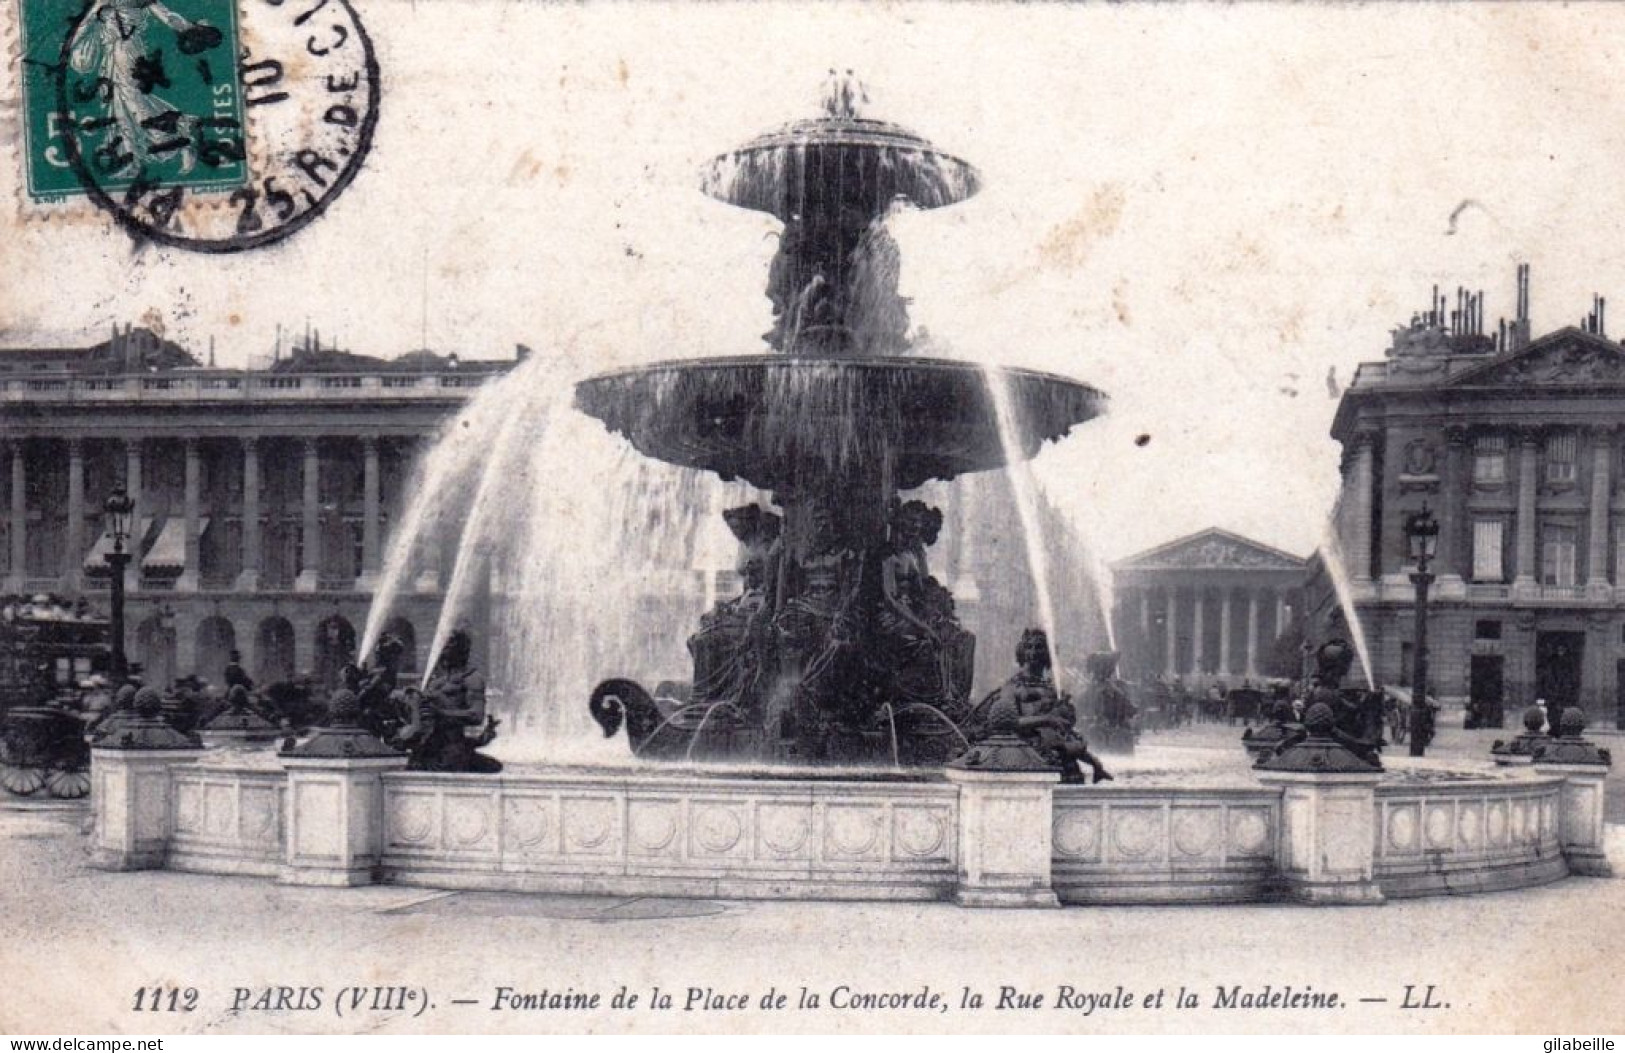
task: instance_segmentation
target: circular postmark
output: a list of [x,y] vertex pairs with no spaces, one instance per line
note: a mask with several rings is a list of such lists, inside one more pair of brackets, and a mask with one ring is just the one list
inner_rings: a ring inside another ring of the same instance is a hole
[[290,236],[320,216],[357,176],[369,151],[378,119],[380,75],[372,43],[349,0],[89,0],[67,28],[57,67],[56,118],[68,160],[86,195],[134,238],[192,251],[227,253],[257,248]]

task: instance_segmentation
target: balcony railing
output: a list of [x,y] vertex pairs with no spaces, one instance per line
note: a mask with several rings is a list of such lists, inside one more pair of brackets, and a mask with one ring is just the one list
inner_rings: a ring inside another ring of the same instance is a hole
[[222,400],[266,401],[349,400],[367,392],[378,392],[389,398],[435,399],[452,397],[506,374],[502,371],[457,373],[275,374],[252,372],[214,371],[168,375],[135,375],[112,377],[38,377],[0,376],[0,402],[214,402]]

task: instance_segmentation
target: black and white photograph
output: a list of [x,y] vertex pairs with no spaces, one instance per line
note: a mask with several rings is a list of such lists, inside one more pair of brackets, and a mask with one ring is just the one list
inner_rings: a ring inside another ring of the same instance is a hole
[[547,0],[0,0],[0,932],[0,1033],[40,1036],[727,1034],[1540,1035],[1549,1043],[1625,1032],[1625,783],[1611,755],[1625,739],[1625,299],[1625,179],[1625,6],[1578,3],[558,3]]

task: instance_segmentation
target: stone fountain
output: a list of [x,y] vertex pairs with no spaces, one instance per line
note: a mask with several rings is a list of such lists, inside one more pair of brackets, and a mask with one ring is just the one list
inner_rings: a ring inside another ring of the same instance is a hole
[[898,293],[898,250],[885,225],[894,208],[947,208],[975,194],[981,182],[974,168],[905,128],[859,114],[863,90],[850,76],[831,79],[821,116],[772,131],[709,163],[704,192],[732,205],[770,213],[784,223],[767,281],[773,312],[769,354],[658,363],[593,377],[576,386],[576,405],[654,459],[745,481],[770,495],[774,508],[748,504],[724,515],[741,547],[742,593],[709,611],[688,643],[694,665],[690,698],[657,700],[631,679],[607,680],[592,693],[591,711],[609,736],[624,726],[639,756],[828,763],[940,764],[963,752],[976,641],[957,619],[953,595],[930,572],[930,549],[942,524],[939,510],[901,495],[927,482],[1007,467],[1100,413],[1106,398],[1099,391],[1061,376],[911,355],[906,300]]

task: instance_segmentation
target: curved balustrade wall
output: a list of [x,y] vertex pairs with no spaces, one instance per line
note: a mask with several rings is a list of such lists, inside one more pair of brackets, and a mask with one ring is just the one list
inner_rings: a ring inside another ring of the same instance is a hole
[[[727,773],[544,769],[491,776],[405,772],[397,760],[282,763],[272,756],[98,751],[96,849],[102,865],[280,877],[287,882],[345,884],[377,881],[453,889],[777,899],[978,900],[966,887],[993,881],[997,894],[1032,903],[1192,903],[1305,898],[1294,860],[1326,852],[1314,838],[1346,838],[1289,814],[1282,786],[1066,786],[990,775],[904,778],[766,777]],[[1596,834],[1571,814],[1601,775],[1523,772],[1391,781],[1364,788],[1372,817],[1366,899],[1468,893],[1541,884],[1588,868],[1578,855]],[[1009,860],[1029,861],[1013,874]]]

